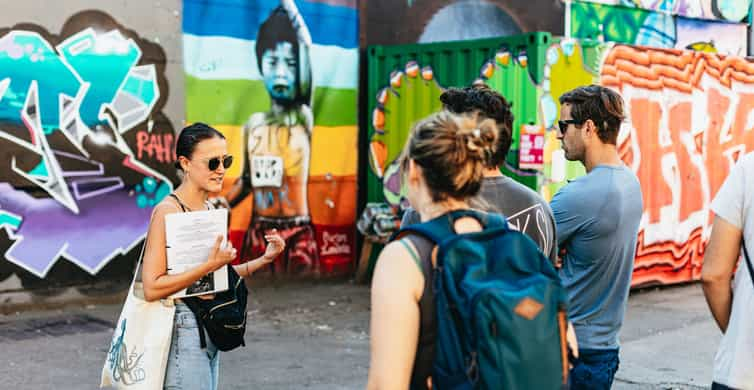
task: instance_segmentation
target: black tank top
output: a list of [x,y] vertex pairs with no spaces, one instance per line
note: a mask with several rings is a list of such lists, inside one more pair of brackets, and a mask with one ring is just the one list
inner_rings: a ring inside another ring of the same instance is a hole
[[424,285],[422,295],[419,302],[420,316],[420,324],[417,349],[411,379],[411,390],[427,390],[427,380],[432,374],[432,368],[434,359],[436,332],[436,323],[433,285],[434,269],[431,257],[434,244],[426,238],[416,235],[410,235],[402,238],[411,242],[418,252],[416,259],[424,277]]

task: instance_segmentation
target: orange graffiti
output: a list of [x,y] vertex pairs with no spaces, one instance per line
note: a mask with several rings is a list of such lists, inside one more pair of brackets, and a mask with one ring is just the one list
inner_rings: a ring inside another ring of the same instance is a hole
[[709,205],[739,156],[754,148],[754,62],[743,58],[708,53],[617,45],[610,50],[601,69],[601,84],[621,91],[628,106],[630,132],[619,146],[619,152],[624,162],[635,169],[643,190],[645,213],[638,242],[633,285],[676,283],[698,279],[711,220]]

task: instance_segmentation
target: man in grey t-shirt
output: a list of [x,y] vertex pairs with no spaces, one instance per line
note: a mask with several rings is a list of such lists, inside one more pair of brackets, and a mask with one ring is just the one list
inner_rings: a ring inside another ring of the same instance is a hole
[[[481,202],[486,211],[500,213],[504,215],[512,227],[526,234],[536,242],[543,253],[555,263],[557,259],[557,247],[555,243],[555,222],[549,205],[539,194],[525,186],[503,175],[498,168],[504,163],[511,144],[511,131],[513,116],[509,104],[502,95],[483,85],[476,85],[462,89],[452,88],[445,91],[440,97],[445,109],[457,114],[476,112],[485,117],[495,120],[500,131],[498,148],[484,172],[485,178],[478,196],[484,202]],[[420,222],[419,213],[409,208],[402,218],[401,227]]]
[[[512,179],[501,174],[498,169],[493,172],[485,172],[485,177],[478,197],[482,200],[482,204],[485,211],[499,213],[505,216],[510,226],[532,238],[546,256],[555,264],[557,260],[557,245],[555,245],[555,223],[549,204],[536,192]],[[404,213],[401,223],[401,227],[420,222],[419,213],[410,208]]]
[[594,85],[575,89],[560,97],[561,108],[558,135],[567,159],[581,161],[588,174],[570,182],[553,197],[551,205],[556,221],[559,248],[564,251],[560,277],[569,294],[569,318],[574,324],[579,345],[579,356],[573,364],[570,377],[570,389],[609,389],[619,365],[619,352],[618,335],[623,321],[633,268],[639,226],[643,210],[642,194],[638,178],[619,158],[616,144],[620,125],[624,118],[623,100],[617,92],[600,86]]

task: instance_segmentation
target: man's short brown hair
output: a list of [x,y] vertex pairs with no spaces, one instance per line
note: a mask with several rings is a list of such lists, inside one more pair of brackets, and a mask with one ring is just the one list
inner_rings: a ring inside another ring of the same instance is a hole
[[571,113],[572,119],[581,125],[588,120],[592,120],[597,130],[598,136],[603,143],[616,144],[620,126],[625,118],[623,98],[618,93],[611,89],[597,85],[590,85],[577,88],[563,94],[559,99],[561,105],[567,103],[572,106]]

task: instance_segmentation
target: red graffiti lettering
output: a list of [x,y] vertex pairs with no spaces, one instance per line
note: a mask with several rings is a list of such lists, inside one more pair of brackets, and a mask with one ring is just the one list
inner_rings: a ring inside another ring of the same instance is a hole
[[602,69],[602,84],[620,90],[630,106],[630,126],[633,130],[618,147],[623,160],[635,169],[643,190],[645,215],[639,236],[633,284],[672,283],[698,279],[711,221],[710,204],[738,157],[754,148],[754,62],[743,58],[718,56],[714,54],[673,50],[642,48],[618,45],[608,54]]
[[174,143],[174,137],[171,133],[163,134],[158,134],[150,133],[142,130],[137,133],[137,158],[141,160],[145,153],[147,157],[156,159],[159,163],[171,163],[175,161]]

